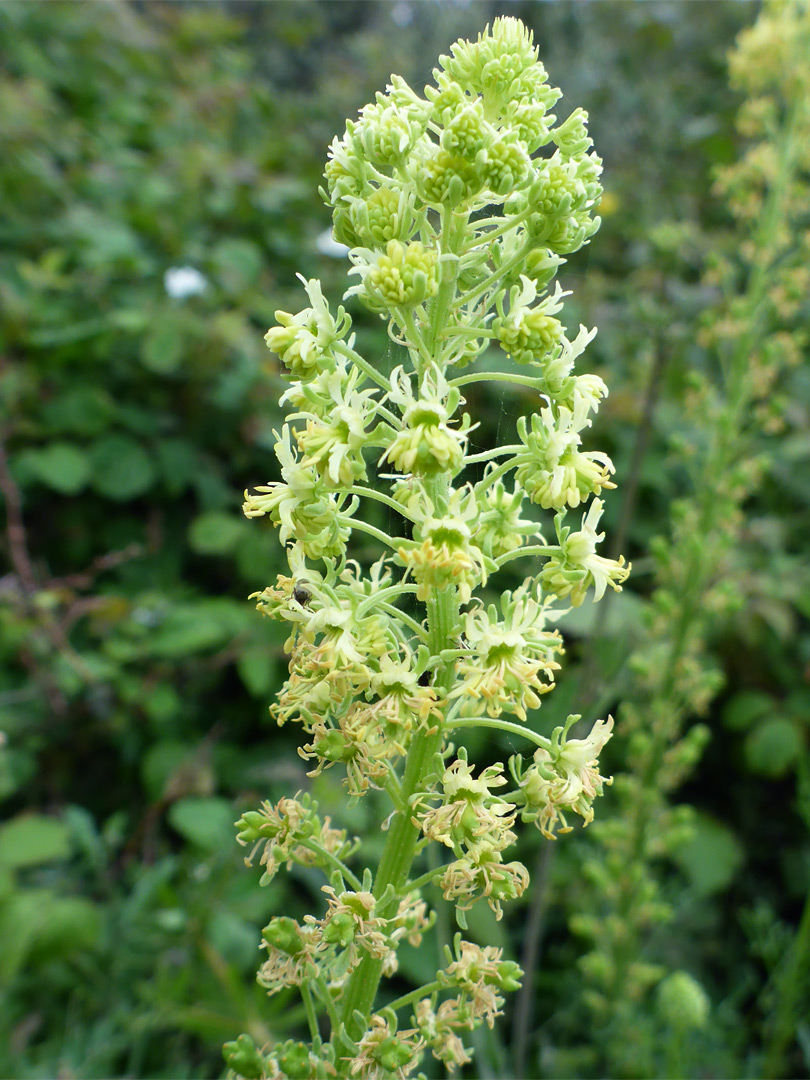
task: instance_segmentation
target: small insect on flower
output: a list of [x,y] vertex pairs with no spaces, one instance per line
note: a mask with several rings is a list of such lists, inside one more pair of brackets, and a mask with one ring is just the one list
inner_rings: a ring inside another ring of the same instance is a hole
[[312,595],[307,587],[308,583],[303,580],[295,583],[292,594],[294,600],[304,607],[308,605]]

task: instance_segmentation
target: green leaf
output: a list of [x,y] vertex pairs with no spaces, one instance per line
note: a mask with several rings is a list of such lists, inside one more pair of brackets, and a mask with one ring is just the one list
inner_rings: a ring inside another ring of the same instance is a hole
[[41,953],[40,960],[59,959],[94,948],[98,942],[101,931],[101,917],[99,909],[90,901],[81,897],[62,897],[47,889],[20,889],[0,909],[0,977],[5,982],[9,982],[32,954]]
[[166,375],[175,372],[180,365],[183,357],[184,338],[180,327],[176,320],[167,319],[157,315],[157,325],[145,339],[141,355],[142,364],[153,373]]
[[722,823],[705,815],[700,815],[696,818],[692,834],[674,853],[675,860],[690,879],[693,888],[700,896],[707,896],[726,889],[735,876],[745,858],[743,848],[732,830]]
[[168,659],[176,659],[223,645],[242,632],[253,613],[243,605],[223,598],[204,601],[194,604],[178,605],[171,609],[163,623],[155,629],[148,642],[148,652],[155,656]]
[[241,238],[223,239],[214,249],[212,257],[215,273],[223,287],[229,292],[240,293],[256,283],[261,272],[264,260],[261,250],[251,241]]
[[255,959],[259,936],[254,923],[249,922],[228,910],[218,910],[213,912],[207,927],[207,937],[216,950],[228,963],[237,965],[240,969],[249,970]]
[[224,555],[232,550],[244,532],[243,521],[236,513],[227,513],[219,511],[209,511],[198,516],[191,524],[188,535],[190,547],[199,554],[214,555]]
[[156,445],[155,450],[161,478],[169,494],[174,496],[183,492],[194,478],[200,467],[197,449],[190,441],[178,438],[161,439]]
[[172,805],[168,813],[168,819],[173,828],[187,840],[207,850],[215,851],[228,846],[233,842],[235,834],[234,825],[237,816],[230,801],[220,797],[188,797],[180,800]]
[[67,858],[71,854],[69,829],[61,821],[41,815],[29,814],[18,816],[0,827],[0,864],[13,868],[31,866]]
[[163,795],[168,779],[183,763],[193,759],[195,748],[193,744],[172,740],[162,740],[149,747],[141,762],[141,773],[144,785],[149,796],[154,801],[159,800]]
[[53,431],[63,433],[73,433],[85,436],[99,435],[109,424],[114,410],[112,401],[108,393],[100,387],[92,385],[86,385],[73,388],[57,396],[43,405],[42,416]]
[[258,698],[266,696],[272,688],[275,681],[277,666],[266,645],[247,647],[237,661],[237,669],[244,685],[251,695]]
[[155,469],[149,456],[139,443],[127,436],[116,434],[101,439],[95,443],[92,451],[93,473],[93,485],[98,492],[108,498],[122,502],[140,496],[151,487],[155,479]]
[[75,495],[85,487],[91,474],[91,462],[86,452],[72,443],[59,441],[51,443],[42,448],[31,451],[25,456],[28,469],[44,484],[63,495]]
[[80,896],[53,896],[44,906],[45,917],[33,937],[30,950],[32,962],[39,953],[43,959],[51,960],[86,952],[96,947],[101,934],[102,922],[100,910],[92,901]]
[[776,702],[770,695],[760,691],[747,690],[735,693],[723,709],[723,721],[726,727],[734,731],[746,731],[757,721],[772,713]]
[[[19,891],[0,907],[0,980],[6,984],[10,983],[24,963],[30,944],[41,922],[44,912],[35,908],[35,897],[28,892]],[[37,889],[37,895],[44,891]]]
[[801,731],[795,722],[785,717],[774,716],[761,723],[747,735],[744,745],[745,758],[749,769],[754,773],[774,780],[785,775],[796,763],[804,751],[804,744]]

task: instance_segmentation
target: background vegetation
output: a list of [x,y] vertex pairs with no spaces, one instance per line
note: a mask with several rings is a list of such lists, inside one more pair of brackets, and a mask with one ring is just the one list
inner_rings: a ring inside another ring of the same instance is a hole
[[[477,913],[473,930],[526,965],[526,986],[500,1034],[479,1046],[476,1076],[799,1076],[810,1070],[810,1031],[800,1007],[809,1000],[810,576],[808,572],[810,383],[806,361],[807,290],[797,278],[788,308],[792,350],[763,385],[732,381],[729,319],[756,318],[757,336],[742,355],[762,359],[785,328],[750,297],[751,224],[715,173],[742,157],[747,133],[734,124],[747,87],[730,85],[726,53],[760,10],[754,3],[380,2],[278,0],[272,4],[0,3],[0,496],[4,505],[0,611],[0,1074],[15,1077],[210,1077],[222,1074],[220,1043],[247,1028],[259,1042],[293,1033],[299,1020],[282,995],[269,1001],[253,983],[260,928],[274,910],[306,909],[312,884],[303,872],[259,891],[256,873],[243,869],[232,824],[243,808],[309,786],[292,732],[273,730],[266,713],[284,666],[280,635],[243,599],[282,568],[273,531],[240,518],[241,490],[266,480],[281,381],[261,340],[275,309],[302,306],[295,272],[322,277],[327,294],[342,293],[345,264],[323,242],[330,220],[317,195],[327,142],[395,70],[421,87],[437,54],[505,9],[532,25],[552,81],[590,113],[593,138],[606,163],[602,230],[565,276],[582,322],[600,327],[592,350],[611,389],[596,442],[613,453],[624,496],[614,499],[608,539],[634,561],[632,581],[605,609],[580,608],[566,623],[571,643],[560,685],[534,720],[546,731],[572,710],[590,720],[618,707],[621,733],[608,747],[617,782],[598,807],[600,824],[551,845],[529,834],[521,858],[534,870],[531,896],[510,927]],[[375,845],[372,806],[350,809],[333,770],[312,783],[322,809]],[[522,404],[507,392],[498,407],[469,395],[483,444]],[[624,856],[634,813],[660,823],[665,845],[634,832],[631,860]],[[169,270],[196,269],[203,291],[172,297]],[[380,328],[356,312],[366,355],[389,348]],[[808,212],[791,219],[792,237],[807,235]]]

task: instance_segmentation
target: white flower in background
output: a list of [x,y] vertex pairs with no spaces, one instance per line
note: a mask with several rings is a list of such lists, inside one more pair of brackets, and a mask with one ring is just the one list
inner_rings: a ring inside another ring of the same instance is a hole
[[345,258],[350,249],[347,245],[340,243],[334,238],[332,228],[330,227],[318,234],[315,241],[316,248],[319,253],[335,259]]
[[208,289],[208,279],[198,270],[192,266],[171,267],[164,273],[164,287],[167,294],[174,299],[181,299],[202,294]]

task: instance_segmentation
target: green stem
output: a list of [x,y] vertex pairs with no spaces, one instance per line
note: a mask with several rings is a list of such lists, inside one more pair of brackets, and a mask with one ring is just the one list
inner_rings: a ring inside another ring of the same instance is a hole
[[349,359],[373,381],[388,393],[390,392],[391,388],[389,380],[379,372],[367,361],[358,353],[346,345],[340,342],[336,342],[333,347],[335,352],[337,352]]
[[332,995],[327,985],[323,975],[319,974],[315,982],[321,998],[323,999],[329,1019],[333,1029],[337,1028],[340,1022]]
[[319,1033],[314,1005],[310,988],[306,981],[301,984],[301,992],[304,1006],[306,1013],[311,1039],[314,1040],[319,1037]]
[[[514,457],[503,463],[485,475],[481,481],[474,485],[474,490],[477,491],[480,487],[488,488],[499,479],[521,463],[519,459]],[[522,450],[526,448],[521,446]]]
[[[420,838],[420,829],[413,823],[410,809],[412,797],[423,788],[444,739],[443,724],[431,718],[432,727],[423,726],[414,733],[406,760],[401,785],[401,808],[393,814],[372,891],[378,902],[376,916],[389,919],[395,914],[400,897],[404,894]],[[382,973],[383,961],[367,953],[347,981],[343,998],[342,1015],[346,1043],[360,1039],[368,1026]],[[439,658],[457,634],[460,604],[457,588],[449,587],[433,591],[427,600],[427,646],[431,658]],[[408,328],[414,336],[411,345],[430,346],[425,363],[440,362],[441,354],[440,336],[457,293],[457,263],[453,268],[444,264],[438,292],[430,307],[430,327],[426,342],[417,331],[412,318]],[[469,214],[456,216],[447,208],[442,213],[441,252],[457,254],[464,238]],[[446,512],[451,488],[451,474],[443,472],[424,480],[424,489],[438,516]],[[449,693],[454,677],[455,663],[438,660],[433,685],[439,698]],[[387,544],[395,549],[402,543],[384,538]],[[351,1067],[351,1059],[345,1059],[342,1075]],[[420,380],[424,370],[421,366],[417,373]]]
[[339,872],[352,887],[356,891],[362,890],[362,885],[359,879],[354,874],[339,858],[312,839],[304,839],[299,841],[297,845],[307,849],[319,855]]
[[404,538],[392,538],[380,530],[366,522],[354,518],[348,515],[338,513],[337,518],[338,523],[348,527],[353,530],[355,529],[365,532],[379,540],[381,543],[395,551],[403,544],[407,542]]
[[484,462],[508,454],[515,454],[525,450],[524,444],[517,444],[500,447],[497,447],[487,451],[465,457],[465,465]]
[[405,518],[413,523],[416,519],[411,514],[403,505],[384,493],[373,489],[363,487],[358,485],[354,485],[348,491],[349,494],[372,499],[382,503],[392,509]]
[[427,871],[415,879],[408,881],[407,888],[409,892],[419,889],[429,884],[433,884],[438,877],[444,872],[444,866],[439,867],[435,867]]
[[785,967],[777,981],[777,997],[769,1043],[766,1047],[763,1075],[773,1079],[786,1075],[785,1054],[796,1034],[797,1025],[802,1013],[801,1000],[810,972],[810,894],[808,894],[799,927],[787,955]]
[[425,641],[425,631],[423,626],[419,624],[416,620],[395,606],[382,601],[378,606],[384,611],[391,615],[402,623],[410,628],[419,641]]
[[511,373],[489,372],[479,372],[456,378],[450,381],[449,385],[456,388],[476,383],[502,382],[520,386],[526,386],[541,391],[545,385],[542,377],[525,376]]
[[547,750],[551,747],[548,739],[536,733],[532,729],[513,723],[496,719],[483,717],[471,717],[467,718],[458,718],[444,725],[447,730],[460,727],[482,727],[491,728],[520,736]]
[[548,557],[560,553],[560,547],[555,545],[529,545],[529,546],[517,548],[499,557],[495,560],[499,568],[511,561],[518,558],[539,556],[542,557]]
[[[393,890],[392,899],[377,909],[380,918],[390,918],[396,909],[396,904],[405,891],[420,835],[418,828],[412,823],[410,811],[406,810],[394,813],[372,892],[378,900]],[[364,1033],[354,1016],[358,1012],[366,1024],[373,1007],[382,973],[383,961],[367,954],[349,978],[344,996],[342,1018],[348,1037],[357,1041]],[[441,723],[432,728],[423,728],[415,733],[407,756],[401,790],[402,805],[408,809],[413,795],[423,788],[426,776],[433,766],[433,760],[442,743],[444,732]],[[459,602],[457,590],[448,588],[435,592],[427,601],[428,625],[428,646],[431,656],[439,656],[453,639],[458,624]],[[449,478],[446,473],[426,481],[433,504],[442,511],[448,502]],[[433,686],[440,692],[449,690],[453,677],[454,666],[452,662],[438,664]]]
[[369,610],[373,609],[380,601],[386,601],[391,597],[397,597],[403,595],[416,593],[418,586],[410,584],[405,584],[399,583],[384,588],[373,593],[359,604],[356,613],[358,619],[363,618]]
[[415,1001],[428,997],[442,989],[442,987],[438,980],[417,988],[402,996],[386,1007],[396,1011]]

